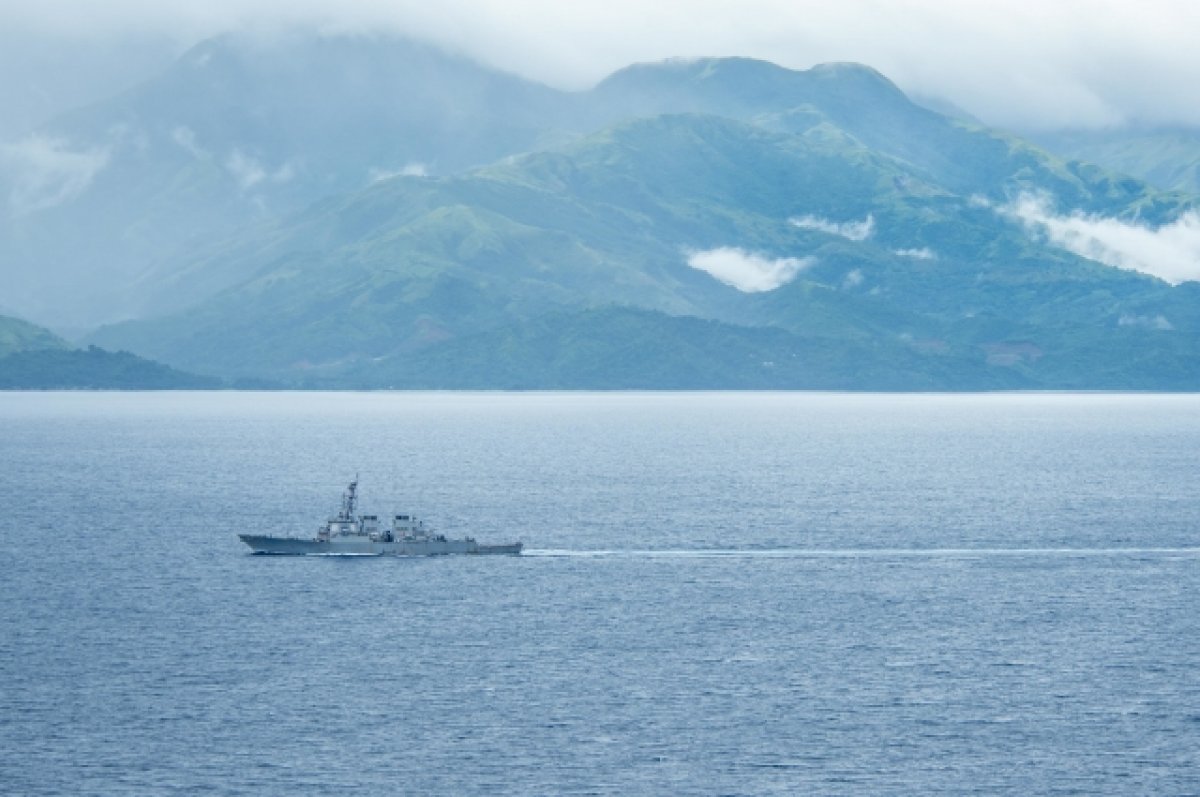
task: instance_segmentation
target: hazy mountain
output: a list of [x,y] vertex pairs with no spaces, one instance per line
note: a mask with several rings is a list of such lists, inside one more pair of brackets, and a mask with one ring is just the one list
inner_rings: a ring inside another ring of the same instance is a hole
[[0,271],[12,276],[8,302],[30,317],[70,329],[146,311],[141,272],[192,254],[239,228],[303,206],[320,197],[361,186],[393,173],[448,173],[552,140],[560,93],[414,42],[391,38],[303,37],[264,41],[224,36],[195,46],[164,73],[115,98],[66,114],[0,150],[0,193],[8,198],[0,215]]
[[17,352],[59,349],[65,349],[70,347],[64,340],[47,329],[10,316],[0,316],[0,358]]
[[153,389],[212,388],[221,386],[221,380],[184,373],[161,364],[149,361],[126,352],[115,353],[92,347],[85,350],[75,350],[59,337],[48,330],[12,317],[0,316],[0,389]]
[[125,352],[110,352],[94,347],[73,350],[69,349],[27,350],[0,358],[0,390],[57,390],[72,389],[131,390],[215,389],[223,386],[222,381],[216,378],[196,376]]
[[1146,129],[1128,128],[1043,132],[1032,135],[1034,139],[1049,150],[1065,158],[1095,163],[1113,171],[1136,176],[1160,188],[1200,195],[1200,130],[1187,128]]

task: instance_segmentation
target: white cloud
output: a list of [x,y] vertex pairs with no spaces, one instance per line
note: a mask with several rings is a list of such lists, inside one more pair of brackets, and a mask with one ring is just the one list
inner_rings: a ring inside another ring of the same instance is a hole
[[1189,211],[1170,223],[1154,228],[1147,225],[1078,212],[1062,215],[1055,213],[1048,198],[1040,195],[1023,194],[1001,211],[1019,219],[1030,229],[1042,233],[1053,243],[1079,255],[1114,267],[1141,272],[1174,284],[1186,281],[1200,281],[1200,213]]
[[172,140],[195,158],[198,159],[203,159],[208,157],[208,153],[198,144],[195,132],[186,126],[178,126],[172,130]]
[[63,140],[34,134],[16,143],[0,145],[0,171],[10,179],[9,206],[15,213],[24,213],[46,209],[71,201],[86,191],[95,177],[109,163],[111,152],[107,146],[73,149]]
[[271,181],[277,183],[285,183],[290,181],[296,176],[296,170],[294,166],[291,162],[286,162],[270,175]]
[[689,252],[686,260],[690,267],[706,272],[718,280],[743,292],[750,293],[771,291],[793,280],[798,273],[814,264],[816,259],[810,257],[798,258],[774,258],[732,247],[721,247],[712,250]]
[[1121,316],[1118,321],[1118,325],[1124,327],[1141,327],[1161,331],[1169,331],[1175,328],[1166,317],[1161,314],[1153,316],[1142,315],[1136,316],[1127,314]]
[[267,176],[267,172],[257,159],[246,155],[236,148],[230,155],[226,162],[226,168],[234,177],[243,190],[249,189],[262,182]]
[[853,269],[844,276],[842,286],[843,290],[849,290],[859,286],[863,283],[864,277],[861,269]]
[[370,182],[373,183],[400,176],[406,176],[425,177],[429,175],[427,164],[413,161],[408,163],[399,170],[380,169],[376,168],[370,170],[368,177]]
[[287,183],[296,176],[296,169],[291,162],[286,162],[274,171],[270,171],[257,159],[244,153],[239,149],[235,148],[226,161],[225,165],[228,172],[235,178],[240,188],[244,191],[251,189],[267,181],[274,183]]
[[933,260],[937,259],[936,253],[927,246],[922,248],[917,248],[899,249],[893,250],[893,254],[903,257],[920,260]]
[[863,241],[870,237],[874,230],[874,216],[869,214],[863,221],[835,222],[812,215],[790,218],[788,222],[799,228],[813,230],[840,236],[852,241]]

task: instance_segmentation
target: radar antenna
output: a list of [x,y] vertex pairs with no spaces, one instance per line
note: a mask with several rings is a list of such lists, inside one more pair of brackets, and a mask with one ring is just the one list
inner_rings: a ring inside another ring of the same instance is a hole
[[358,479],[358,473],[349,485],[348,490],[343,494],[341,517],[340,519],[347,521],[353,521],[355,515],[357,503],[357,495],[356,495]]

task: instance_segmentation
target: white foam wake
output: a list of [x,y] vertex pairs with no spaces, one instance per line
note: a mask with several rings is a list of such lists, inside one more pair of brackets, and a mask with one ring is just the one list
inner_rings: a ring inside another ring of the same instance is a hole
[[867,558],[886,558],[903,557],[926,558],[944,558],[1074,556],[1120,556],[1165,555],[1200,556],[1200,547],[1105,547],[1101,548],[922,548],[774,549],[648,549],[614,550],[560,549],[526,549],[522,555],[528,557],[561,558],[687,559],[714,558],[749,559]]

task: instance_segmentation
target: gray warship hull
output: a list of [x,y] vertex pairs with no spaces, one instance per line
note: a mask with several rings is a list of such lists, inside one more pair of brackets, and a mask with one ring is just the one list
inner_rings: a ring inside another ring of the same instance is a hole
[[480,544],[470,539],[415,539],[388,541],[371,540],[360,537],[337,537],[327,540],[244,534],[239,534],[239,538],[257,554],[272,555],[382,556],[493,555],[519,555],[523,546],[520,542],[508,544],[490,545]]

